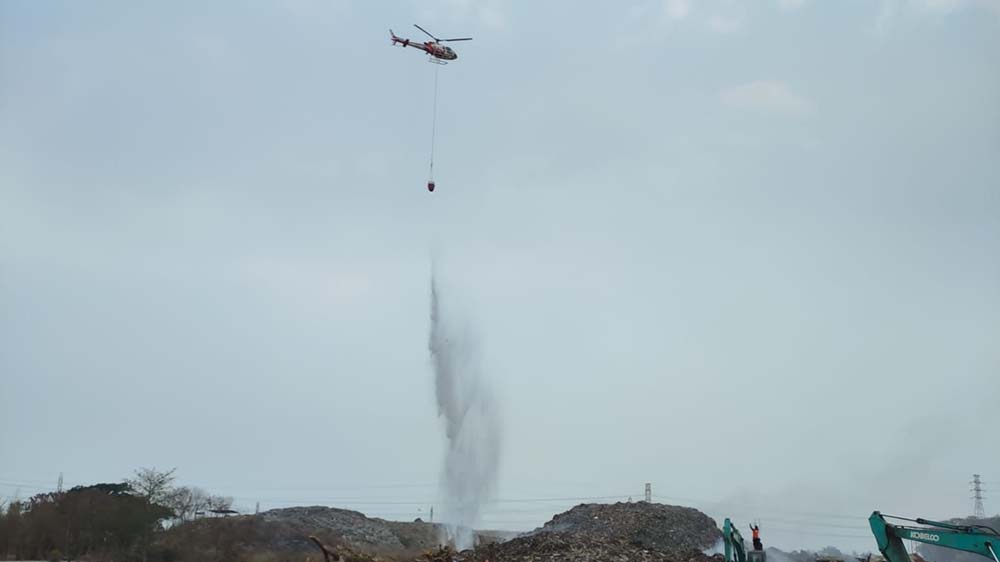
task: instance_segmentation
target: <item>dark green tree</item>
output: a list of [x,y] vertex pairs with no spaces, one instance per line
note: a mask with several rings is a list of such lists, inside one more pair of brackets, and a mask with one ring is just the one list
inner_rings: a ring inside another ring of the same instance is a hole
[[90,486],[79,486],[65,492],[46,493],[33,496],[22,508],[8,509],[4,516],[5,541],[9,553],[12,545],[16,558],[47,559],[58,557],[76,558],[88,555],[99,555],[110,559],[123,560],[143,552],[150,536],[161,528],[161,522],[173,515],[170,509],[133,494],[127,483],[103,483]]

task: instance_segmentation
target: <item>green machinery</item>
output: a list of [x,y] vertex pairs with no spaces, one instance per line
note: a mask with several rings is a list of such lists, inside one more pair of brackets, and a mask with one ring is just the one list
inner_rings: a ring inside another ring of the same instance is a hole
[[[964,526],[922,519],[909,519],[883,515],[876,510],[869,518],[869,523],[878,545],[879,550],[888,562],[912,562],[902,540],[909,540],[978,554],[996,562],[1000,562],[1000,534],[994,529],[984,526]],[[887,517],[893,519],[912,522],[923,526],[917,527],[891,524],[886,521]]]
[[732,523],[727,517],[724,521],[723,530],[724,553],[726,562],[767,562],[764,550],[747,550],[742,536],[736,527]]

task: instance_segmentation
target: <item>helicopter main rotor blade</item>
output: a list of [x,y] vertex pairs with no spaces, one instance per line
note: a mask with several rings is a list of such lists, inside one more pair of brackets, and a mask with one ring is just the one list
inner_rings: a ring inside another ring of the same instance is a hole
[[471,39],[473,38],[470,37],[466,38],[459,38],[447,39],[437,40],[440,42],[464,41],[473,40]]
[[423,28],[416,24],[414,24],[414,28],[415,27],[423,32],[436,41],[438,41],[438,39],[430,33]]

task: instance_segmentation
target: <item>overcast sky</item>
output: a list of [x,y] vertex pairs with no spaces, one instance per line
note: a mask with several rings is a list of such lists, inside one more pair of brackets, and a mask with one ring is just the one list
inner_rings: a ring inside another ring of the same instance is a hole
[[[646,481],[659,501],[702,507],[714,516],[760,521],[769,546],[874,548],[865,520],[873,509],[910,516],[945,517],[970,514],[968,482],[976,471],[1000,491],[1000,111],[1000,3],[995,0],[645,0],[618,2],[474,0],[234,2],[0,2],[0,497],[52,489],[61,471],[69,484],[122,480],[139,466],[178,467],[179,482],[234,496],[240,509],[321,503],[406,520],[436,501],[444,448],[427,347],[431,254],[438,256],[445,297],[456,301],[483,338],[483,365],[504,419],[499,485],[483,526],[528,530],[583,498],[640,498]],[[387,29],[417,39],[416,21],[442,37],[474,36],[440,72],[434,194],[425,191],[435,68],[420,51],[390,46]],[[992,492],[986,510],[1000,512],[1000,492]]]

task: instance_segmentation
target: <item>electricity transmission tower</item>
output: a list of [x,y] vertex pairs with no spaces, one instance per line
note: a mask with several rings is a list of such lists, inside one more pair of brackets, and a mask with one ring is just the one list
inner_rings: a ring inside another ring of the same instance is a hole
[[973,479],[970,483],[971,487],[970,490],[973,494],[972,498],[974,501],[974,517],[981,519],[985,517],[985,512],[983,504],[983,490],[981,478],[980,474],[974,474]]
[[651,503],[651,483],[645,483],[645,502],[647,503]]
[[63,490],[63,474],[61,471],[59,474],[57,486],[57,492],[61,493]]

